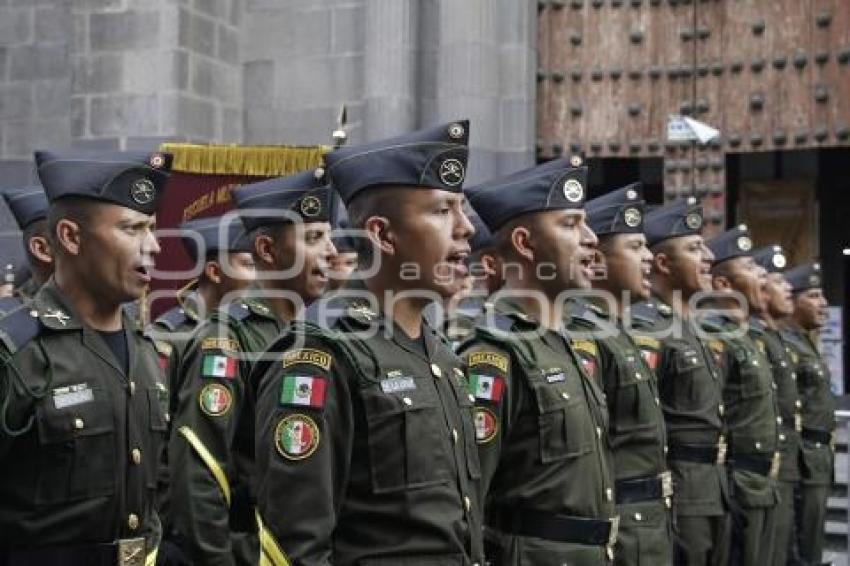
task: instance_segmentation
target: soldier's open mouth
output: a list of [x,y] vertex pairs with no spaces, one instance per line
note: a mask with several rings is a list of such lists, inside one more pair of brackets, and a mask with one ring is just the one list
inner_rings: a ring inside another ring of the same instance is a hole
[[147,283],[151,281],[150,268],[146,265],[140,265],[135,268],[135,271],[143,281]]

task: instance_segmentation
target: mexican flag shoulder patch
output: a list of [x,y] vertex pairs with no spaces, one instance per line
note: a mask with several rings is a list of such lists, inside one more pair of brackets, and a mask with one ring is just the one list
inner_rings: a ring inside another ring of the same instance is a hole
[[500,375],[489,375],[471,372],[469,375],[469,391],[476,399],[490,401],[496,403],[500,402],[502,398],[504,390],[504,378]]
[[224,378],[229,380],[234,378],[237,373],[237,359],[221,354],[215,354],[209,353],[203,355],[202,364],[202,373],[203,377],[213,377]]
[[303,406],[315,408],[323,408],[325,401],[326,381],[324,377],[305,375],[288,374],[283,377],[280,395],[280,405],[287,405]]

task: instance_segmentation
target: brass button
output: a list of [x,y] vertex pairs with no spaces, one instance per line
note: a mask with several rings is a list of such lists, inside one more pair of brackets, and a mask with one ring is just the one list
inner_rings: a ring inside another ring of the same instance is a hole
[[442,372],[440,368],[440,367],[435,364],[431,364],[430,368],[433,375],[438,378],[442,376]]
[[452,435],[453,442],[456,444],[458,441],[458,434],[457,430],[453,428],[451,433]]
[[129,389],[130,395],[134,395],[136,390],[136,385],[134,381],[130,381],[129,384]]
[[471,510],[471,501],[469,497],[464,495],[463,499],[463,503],[465,511],[468,512]]
[[410,406],[413,404],[411,398],[407,397],[403,397],[402,401],[405,405]]
[[756,442],[755,444],[755,448],[758,450],[761,449],[761,445],[762,446],[760,442]]
[[634,514],[634,519],[637,521],[642,521],[643,518],[641,513],[638,512]]
[[73,427],[78,430],[82,430],[85,426],[84,420],[78,417],[74,419],[73,423]]
[[779,435],[779,440],[781,441],[785,441],[786,439],[786,435],[782,434]]
[[130,529],[135,531],[139,526],[139,518],[136,514],[132,513],[128,517],[127,524]]
[[141,463],[141,450],[138,448],[133,448],[131,451],[131,458],[133,463],[137,465]]

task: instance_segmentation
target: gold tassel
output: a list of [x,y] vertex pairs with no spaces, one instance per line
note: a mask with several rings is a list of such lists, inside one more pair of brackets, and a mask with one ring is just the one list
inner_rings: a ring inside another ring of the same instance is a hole
[[212,145],[201,145],[178,143],[163,143],[160,147],[161,151],[173,154],[172,170],[186,173],[220,175],[244,175],[266,177],[285,176],[320,166],[322,155],[332,149],[330,146],[319,145],[315,146],[292,146],[288,145],[266,146]]

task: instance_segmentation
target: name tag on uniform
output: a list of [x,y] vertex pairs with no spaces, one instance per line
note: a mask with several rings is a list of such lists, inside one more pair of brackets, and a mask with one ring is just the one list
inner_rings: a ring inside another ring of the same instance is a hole
[[549,384],[554,383],[562,382],[566,381],[566,376],[562,371],[557,373],[551,373],[546,375],[546,380]]
[[93,392],[86,383],[79,384],[53,389],[53,401],[56,409],[61,409],[93,401]]
[[416,385],[414,380],[412,377],[402,376],[396,376],[394,377],[388,377],[380,382],[382,390],[387,394],[407,391],[416,389]]

